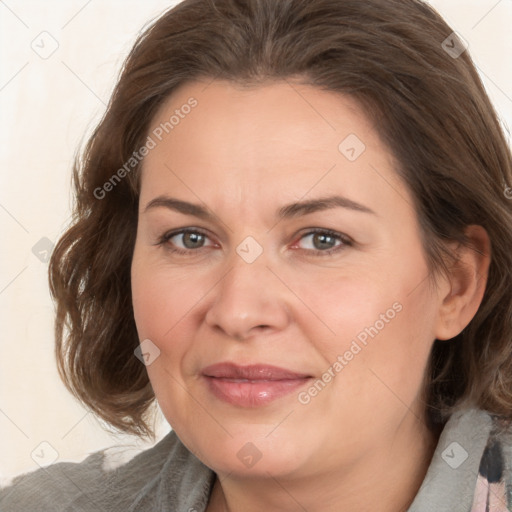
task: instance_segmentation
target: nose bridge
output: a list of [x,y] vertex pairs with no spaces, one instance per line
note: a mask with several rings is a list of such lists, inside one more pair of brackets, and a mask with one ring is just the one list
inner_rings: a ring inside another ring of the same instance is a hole
[[268,330],[276,330],[283,329],[288,321],[288,309],[286,304],[285,289],[268,267],[268,259],[263,251],[257,254],[253,241],[245,239],[233,252],[229,260],[229,270],[215,288],[215,295],[206,315],[206,321],[210,326],[222,329],[228,336],[239,339],[247,338],[255,328],[260,329],[264,327]]

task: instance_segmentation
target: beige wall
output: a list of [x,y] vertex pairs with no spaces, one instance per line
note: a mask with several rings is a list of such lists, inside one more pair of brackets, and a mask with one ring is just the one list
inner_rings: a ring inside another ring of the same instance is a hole
[[[0,80],[1,143],[0,148],[0,321],[1,329],[0,386],[0,480],[38,467],[34,459],[61,460],[81,460],[90,452],[121,442],[134,444],[137,440],[111,435],[68,394],[58,378],[53,357],[53,309],[47,286],[47,265],[44,261],[46,246],[58,238],[70,214],[70,165],[72,157],[85,132],[89,133],[101,115],[108,100],[117,72],[140,27],[172,3],[164,0],[138,1],[23,1],[7,0],[0,4],[0,34],[2,49]],[[470,50],[481,72],[491,97],[505,123],[512,127],[512,70],[509,62],[512,51],[512,3],[507,0],[432,0],[433,4],[468,42]],[[44,56],[58,43],[57,51],[47,58],[41,58],[30,45]],[[168,429],[162,421],[158,430],[161,437]],[[38,256],[31,251],[36,245]]]

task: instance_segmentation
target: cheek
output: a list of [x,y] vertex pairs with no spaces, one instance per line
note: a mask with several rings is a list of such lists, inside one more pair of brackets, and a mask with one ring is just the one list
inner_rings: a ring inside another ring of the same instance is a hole
[[369,400],[368,411],[377,403],[395,401],[398,396],[407,403],[412,403],[420,388],[434,338],[433,327],[437,303],[424,276],[428,276],[428,270],[420,255],[415,255],[401,264],[391,260],[387,266],[384,261],[363,272],[346,275],[335,280],[320,282],[314,287],[309,283],[303,283],[300,289],[301,296],[313,312],[318,312],[318,319],[303,318],[301,328],[323,356],[327,369],[337,362],[334,372],[341,377],[335,380],[338,391],[337,396],[350,396]]
[[[159,404],[166,418],[174,426],[180,426],[184,414],[176,414],[176,411],[186,411],[188,402],[183,393],[183,385],[180,368],[187,350],[186,315],[197,298],[192,291],[195,287],[185,279],[176,277],[176,272],[172,273],[152,262],[150,257],[142,251],[135,251],[133,259],[131,276],[133,309],[139,340],[148,339],[157,346],[160,352],[157,358],[145,368]],[[174,275],[173,280],[168,275]]]
[[132,298],[135,321],[140,339],[148,338],[153,339],[157,342],[167,337],[178,328],[180,323],[204,295],[204,290],[198,286],[197,278],[192,280],[185,270],[168,270],[162,264],[154,263],[148,259],[144,261],[144,255],[139,256],[135,253],[132,265]]
[[369,332],[375,333],[375,325],[379,333],[379,337],[400,314],[397,310],[402,310],[400,288],[396,282],[387,282],[373,270],[368,268],[355,272],[339,271],[337,277],[334,272],[318,279],[313,283],[309,281],[297,282],[295,290],[307,308],[304,315],[296,315],[296,320],[309,339],[314,340],[317,348],[331,361],[350,348],[351,342],[357,338],[364,347],[365,340],[371,339]]
[[[168,419],[172,417],[171,413],[176,410],[184,410],[181,403],[184,378],[190,374],[190,354],[194,352],[194,334],[198,327],[197,311],[211,286],[205,276],[198,275],[197,271],[193,274],[185,268],[170,268],[160,261],[152,261],[152,257],[141,250],[140,253],[134,252],[131,277],[132,283],[132,297],[134,314],[139,340],[149,339],[159,349],[159,356],[153,363],[147,366],[148,375],[158,400]],[[177,407],[175,402],[180,403]]]
[[136,274],[136,278],[132,278],[132,295],[134,314],[136,324],[140,339],[148,338],[158,340],[172,325],[173,319],[166,314],[169,306],[173,305],[168,303],[173,300],[173,295],[166,292],[162,286],[158,284],[157,280],[153,274],[147,270]]

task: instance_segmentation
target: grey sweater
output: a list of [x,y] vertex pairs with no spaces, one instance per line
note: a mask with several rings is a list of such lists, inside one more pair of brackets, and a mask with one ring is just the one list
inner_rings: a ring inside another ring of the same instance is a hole
[[[173,431],[153,447],[142,452],[124,464],[112,470],[104,469],[105,451],[96,452],[80,463],[59,463],[15,478],[10,486],[0,489],[0,512],[204,512],[216,475],[188,451]],[[445,425],[425,478],[408,512],[506,512],[512,510],[512,426],[478,409],[468,409],[453,415]],[[489,501],[497,508],[486,508]]]

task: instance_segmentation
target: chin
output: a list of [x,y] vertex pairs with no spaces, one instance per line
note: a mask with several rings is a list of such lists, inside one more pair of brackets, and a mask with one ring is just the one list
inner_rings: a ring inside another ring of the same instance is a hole
[[192,450],[200,460],[217,473],[224,474],[238,475],[242,477],[261,477],[268,478],[269,474],[277,477],[300,473],[300,467],[307,467],[308,456],[300,450],[306,446],[310,448],[310,444],[299,440],[292,442],[291,436],[287,436],[285,431],[281,431],[281,436],[273,438],[269,436],[269,430],[267,424],[263,430],[260,425],[244,425],[241,432],[231,437],[225,436],[221,439],[213,439],[204,432],[200,441],[189,438],[192,443]]

